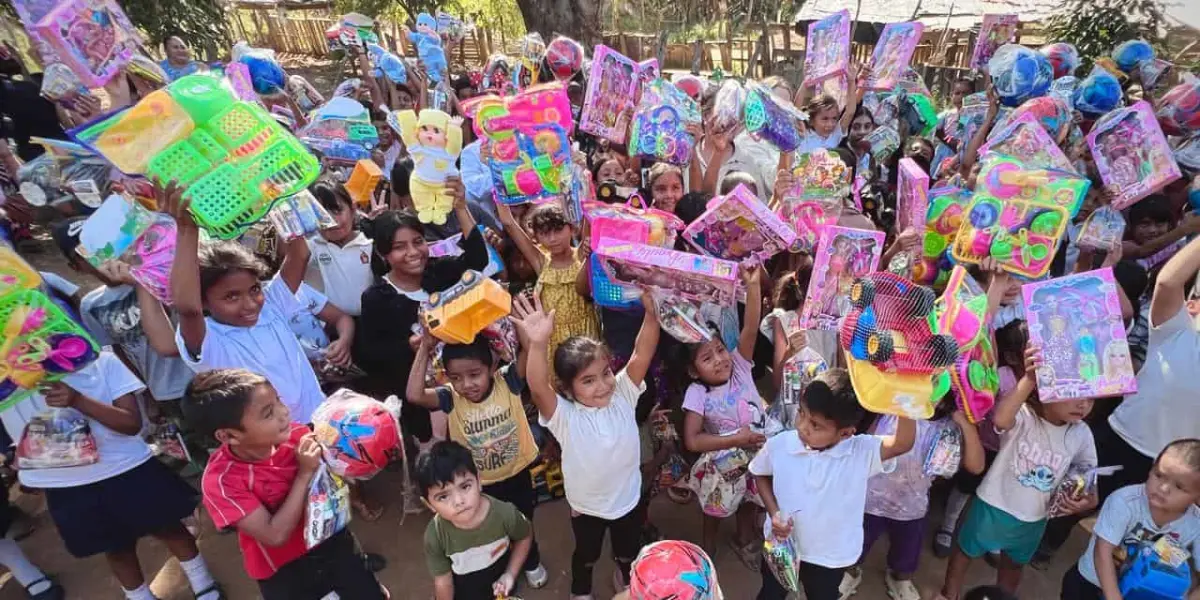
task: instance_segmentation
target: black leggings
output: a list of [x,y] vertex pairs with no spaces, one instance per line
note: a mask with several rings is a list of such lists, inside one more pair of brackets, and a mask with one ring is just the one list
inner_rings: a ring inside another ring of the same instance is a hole
[[586,595],[591,593],[594,565],[600,558],[606,529],[610,532],[613,556],[618,566],[624,583],[628,584],[631,563],[640,550],[641,526],[640,513],[636,508],[614,520],[607,520],[591,516],[579,514],[571,517],[572,530],[575,540],[575,548],[572,558],[572,572],[571,595]]
[[1062,581],[1061,596],[1061,600],[1103,600],[1104,597],[1101,589],[1084,578],[1078,569],[1077,563],[1070,568],[1065,574]]
[[[838,600],[840,594],[838,589],[847,568],[830,568],[819,566],[809,562],[801,562],[799,569],[799,581],[807,600]],[[786,600],[789,592],[776,580],[764,558],[760,565],[762,584],[756,600]]]
[[334,591],[342,598],[360,600],[384,600],[385,593],[373,574],[367,569],[349,529],[344,529],[310,550],[307,554],[283,566],[270,578],[258,581],[261,595],[266,600],[319,600]]
[[[533,487],[529,466],[527,468],[507,479],[490,484],[483,487],[483,492],[498,499],[513,504],[529,521],[532,526],[534,508],[537,502],[537,494]],[[523,571],[531,571],[537,568],[541,562],[536,537],[534,536],[527,558],[523,566]]]

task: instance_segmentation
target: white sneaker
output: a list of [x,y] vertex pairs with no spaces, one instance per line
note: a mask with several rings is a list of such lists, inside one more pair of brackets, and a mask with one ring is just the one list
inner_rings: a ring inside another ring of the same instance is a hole
[[839,600],[847,600],[856,594],[857,590],[861,584],[863,576],[861,568],[851,568],[846,570],[838,589],[839,593]]
[[525,571],[525,575],[528,585],[532,588],[539,589],[545,586],[548,581],[548,573],[544,566],[539,563],[536,569]]
[[892,600],[921,600],[921,596],[919,591],[915,585],[909,580],[900,580],[894,579],[890,571],[885,574],[885,579],[888,595]]

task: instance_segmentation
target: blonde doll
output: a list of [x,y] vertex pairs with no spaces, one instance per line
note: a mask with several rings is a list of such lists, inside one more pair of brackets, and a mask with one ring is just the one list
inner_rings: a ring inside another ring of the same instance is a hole
[[444,224],[453,207],[453,197],[445,188],[446,176],[459,175],[455,163],[462,147],[461,119],[455,118],[440,110],[424,109],[419,116],[411,109],[396,113],[399,132],[414,162],[414,169],[410,178],[411,195],[420,221],[424,223]]

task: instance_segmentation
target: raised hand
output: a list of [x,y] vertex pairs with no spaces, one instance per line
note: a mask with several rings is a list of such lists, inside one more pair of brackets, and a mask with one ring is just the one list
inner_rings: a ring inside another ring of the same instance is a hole
[[540,299],[535,295],[531,301],[522,295],[514,298],[512,320],[523,340],[531,344],[536,343],[548,343],[553,331],[555,311],[545,312]]

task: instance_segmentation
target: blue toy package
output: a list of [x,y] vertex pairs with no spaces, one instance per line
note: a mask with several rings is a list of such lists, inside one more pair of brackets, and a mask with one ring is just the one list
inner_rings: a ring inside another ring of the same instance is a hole
[[639,288],[619,285],[613,281],[602,267],[597,255],[593,254],[590,261],[591,284],[594,303],[600,307],[623,310],[628,310],[640,306],[640,300],[641,292]]
[[1185,600],[1191,585],[1191,575],[1186,552],[1174,546],[1167,537],[1152,545],[1147,544],[1129,549],[1127,561],[1120,578],[1119,587],[1122,597],[1126,600]]
[[378,45],[373,43],[367,43],[368,53],[375,68],[373,74],[377,77],[384,75],[393,83],[402,85],[407,83],[407,68],[403,60],[399,57]]
[[437,23],[433,16],[422,12],[416,19],[416,31],[409,32],[408,37],[410,42],[416,46],[420,60],[427,72],[430,82],[435,85],[442,82],[447,66],[447,61],[440,36],[437,30]]

